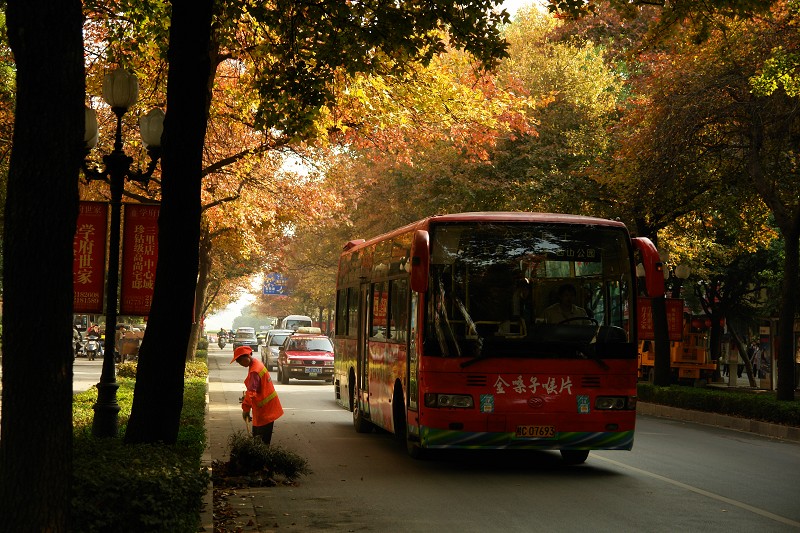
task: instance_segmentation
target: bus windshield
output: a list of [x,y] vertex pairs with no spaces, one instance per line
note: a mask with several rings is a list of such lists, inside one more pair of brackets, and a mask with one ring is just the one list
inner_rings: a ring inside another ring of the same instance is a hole
[[632,263],[628,234],[622,229],[610,227],[513,223],[449,223],[431,227],[431,275],[426,305],[424,342],[426,355],[467,357],[481,359],[488,357],[571,358],[604,359],[609,358],[636,358],[636,350],[631,338],[629,319],[633,299]]

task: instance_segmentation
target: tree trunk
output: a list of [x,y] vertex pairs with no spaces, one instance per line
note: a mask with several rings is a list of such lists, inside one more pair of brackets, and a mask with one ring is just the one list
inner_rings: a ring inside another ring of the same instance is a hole
[[713,361],[720,359],[721,351],[722,329],[720,323],[722,319],[721,315],[717,312],[718,308],[712,301],[709,307],[711,312],[708,314],[711,324],[709,330],[709,341],[710,355]]
[[798,250],[800,235],[800,206],[797,202],[796,191],[792,190],[792,194],[784,197],[780,195],[772,180],[766,178],[761,157],[764,146],[764,121],[755,112],[751,120],[750,133],[750,145],[748,153],[747,168],[749,177],[761,197],[772,213],[784,239],[785,253],[783,269],[783,280],[781,294],[781,304],[778,318],[779,340],[777,355],[777,367],[778,377],[776,395],[777,400],[794,401],[794,373],[795,369],[793,347],[793,328],[797,306],[796,301],[800,268],[798,262]]
[[187,362],[194,361],[199,340],[200,340],[202,327],[202,322],[198,320],[195,313],[195,319],[192,324],[189,340],[185,356],[185,361]]
[[198,268],[201,203],[202,159],[210,96],[208,89],[211,69],[209,51],[211,28],[212,0],[173,0],[168,58],[169,63],[167,109],[163,138],[162,178],[162,204],[159,222],[159,254],[153,300],[147,331],[140,350],[137,379],[132,410],[125,438],[126,442],[175,443],[178,433],[183,394],[185,356],[191,332]]
[[747,348],[746,344],[739,334],[737,330],[733,325],[729,323],[729,329],[737,344],[739,352],[739,358],[744,364],[750,387],[756,388],[756,386],[752,363],[747,355]]
[[0,531],[68,531],[71,494],[72,448],[72,376],[73,242],[78,211],[78,183],[83,144],[85,85],[82,32],[82,7],[79,1],[52,2],[9,0],[6,10],[8,37],[16,64],[16,103],[13,142],[8,179],[3,238],[3,340],[2,435],[0,447]]
[[204,318],[206,311],[206,299],[208,282],[211,266],[211,242],[207,231],[201,230],[199,253],[199,267],[198,278],[195,294],[195,306],[194,321],[189,346],[187,352],[187,361],[194,360],[197,344],[202,334]]
[[652,314],[655,340],[654,341],[654,375],[653,384],[659,386],[669,386],[672,380],[671,375],[670,345],[666,307],[666,301],[664,296],[651,298],[652,304]]
[[795,377],[794,379],[795,366],[793,345],[794,325],[796,310],[796,296],[798,292],[798,277],[799,245],[798,236],[800,232],[795,221],[795,225],[792,232],[784,234],[785,242],[784,276],[782,288],[782,303],[779,314],[778,333],[779,338],[777,354],[777,370],[777,377],[776,398],[780,400],[794,401]]

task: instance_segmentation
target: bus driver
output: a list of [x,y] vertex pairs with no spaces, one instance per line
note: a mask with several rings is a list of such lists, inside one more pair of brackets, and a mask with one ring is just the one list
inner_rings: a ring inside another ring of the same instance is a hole
[[[559,302],[550,306],[545,309],[545,319],[548,324],[558,324],[570,319],[575,319],[583,317],[587,317],[586,311],[581,307],[574,305],[576,294],[576,288],[572,285],[568,283],[560,286],[558,290],[558,296]],[[577,324],[583,323],[583,321],[577,320],[573,320],[572,323]]]

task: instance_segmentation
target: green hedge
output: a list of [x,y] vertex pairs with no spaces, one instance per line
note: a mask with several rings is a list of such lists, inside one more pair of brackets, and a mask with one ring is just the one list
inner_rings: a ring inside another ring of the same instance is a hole
[[774,393],[767,391],[746,391],[733,389],[699,388],[674,385],[667,387],[656,386],[649,383],[638,383],[638,401],[700,411],[711,412],[769,422],[784,425],[800,427],[800,401],[796,399],[792,402],[780,401],[775,399]]
[[[184,372],[185,378],[199,378],[204,379],[208,374],[208,368],[205,359],[196,359],[196,360],[186,362]],[[137,361],[127,361],[127,362],[116,364],[118,378],[127,378],[135,380],[137,371]]]
[[[135,380],[118,376],[117,400],[121,409],[119,415],[120,438],[97,439],[92,436],[93,407],[97,397],[96,387],[74,396],[73,407],[74,442],[72,517],[72,530],[89,533],[98,532],[158,531],[197,532],[199,525],[200,507],[210,479],[201,462],[207,439],[204,424],[205,410],[206,376],[198,368],[187,366],[183,406],[177,443],[173,446],[161,445],[131,445],[123,443],[121,437],[129,419]],[[124,363],[123,373],[135,375],[135,363]]]

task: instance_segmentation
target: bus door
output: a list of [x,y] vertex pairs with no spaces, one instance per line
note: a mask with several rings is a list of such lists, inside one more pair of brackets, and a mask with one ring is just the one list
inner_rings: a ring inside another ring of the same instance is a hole
[[359,331],[358,338],[356,380],[356,388],[363,412],[369,414],[368,400],[369,396],[369,348],[368,343],[370,335],[370,326],[369,322],[370,310],[370,284],[363,284],[360,286],[359,309]]
[[410,297],[409,328],[408,336],[409,342],[408,348],[407,367],[408,384],[407,391],[407,408],[417,412],[418,404],[417,400],[418,394],[418,364],[417,341],[418,332],[417,329],[417,320],[418,304],[420,297],[419,293],[411,292]]

